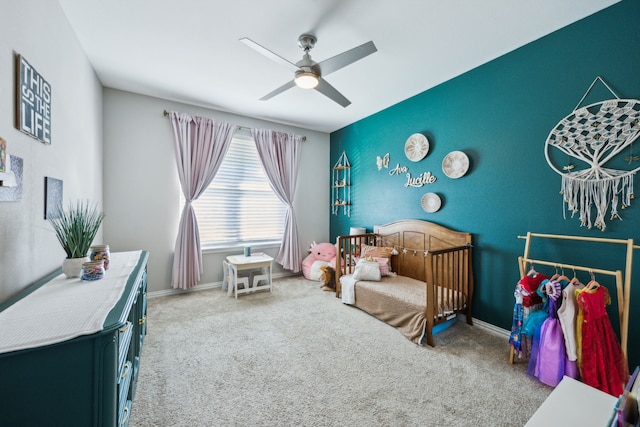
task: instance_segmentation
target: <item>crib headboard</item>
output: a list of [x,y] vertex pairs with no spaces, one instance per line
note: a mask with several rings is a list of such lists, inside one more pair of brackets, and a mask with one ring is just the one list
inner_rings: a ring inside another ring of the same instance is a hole
[[[470,233],[454,231],[448,228],[431,222],[420,220],[402,220],[387,224],[374,226],[374,232],[377,236],[377,246],[391,246],[399,248],[398,255],[393,256],[391,260],[392,270],[403,276],[410,277],[419,280],[424,280],[426,272],[424,251],[435,251],[472,244],[472,237]],[[406,252],[400,248],[407,248]]]

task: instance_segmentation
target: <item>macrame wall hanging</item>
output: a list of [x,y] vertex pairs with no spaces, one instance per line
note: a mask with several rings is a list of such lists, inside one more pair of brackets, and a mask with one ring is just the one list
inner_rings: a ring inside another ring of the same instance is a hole
[[[605,217],[610,208],[610,219],[621,219],[618,208],[623,209],[630,205],[633,198],[633,177],[640,167],[633,164],[640,159],[633,155],[633,144],[640,134],[640,101],[632,99],[620,99],[598,75],[572,113],[565,117],[551,130],[545,145],[545,156],[550,167],[562,176],[561,191],[566,206],[572,217],[578,213],[581,225],[591,229],[593,225],[603,231],[606,227]],[[598,102],[584,107],[580,106],[593,87],[599,80],[616,98]],[[558,165],[560,159],[567,161],[564,165]],[[591,219],[593,211],[596,217]]]

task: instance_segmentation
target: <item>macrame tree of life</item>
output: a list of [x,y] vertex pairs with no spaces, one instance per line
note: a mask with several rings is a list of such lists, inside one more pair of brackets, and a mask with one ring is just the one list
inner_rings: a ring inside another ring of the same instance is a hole
[[[627,99],[613,99],[592,104],[575,110],[563,119],[551,130],[545,145],[545,156],[550,167],[562,176],[561,192],[564,198],[564,202],[573,216],[578,212],[581,225],[590,229],[593,225],[603,231],[606,229],[605,216],[611,204],[610,218],[619,218],[618,207],[624,208],[630,205],[633,195],[633,176],[640,168],[631,166],[634,161],[638,161],[638,157],[633,155],[632,144],[640,134],[640,101]],[[564,154],[568,160],[564,166],[557,167]],[[591,216],[593,208],[596,215],[593,222]],[[572,164],[576,159],[578,164]]]

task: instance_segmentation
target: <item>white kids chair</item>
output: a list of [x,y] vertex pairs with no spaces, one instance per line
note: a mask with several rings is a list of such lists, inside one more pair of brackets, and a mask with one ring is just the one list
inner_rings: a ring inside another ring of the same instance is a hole
[[[239,284],[243,284],[245,290],[249,285],[249,277],[238,276],[231,264],[224,260],[223,261],[223,291],[225,286],[227,287],[227,295],[230,296],[234,292],[236,300],[237,298],[237,292]],[[237,282],[235,281],[235,277],[237,277]]]

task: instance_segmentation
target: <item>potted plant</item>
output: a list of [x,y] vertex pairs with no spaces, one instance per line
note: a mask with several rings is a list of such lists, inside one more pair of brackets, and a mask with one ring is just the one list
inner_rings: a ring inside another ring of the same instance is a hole
[[103,213],[98,211],[96,205],[91,205],[86,201],[77,201],[75,204],[71,203],[67,209],[59,208],[59,216],[49,219],[58,240],[66,253],[67,257],[63,262],[63,271],[68,278],[75,277],[80,277],[82,264],[88,260],[87,255],[90,247],[95,237],[104,217]]

